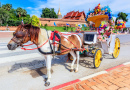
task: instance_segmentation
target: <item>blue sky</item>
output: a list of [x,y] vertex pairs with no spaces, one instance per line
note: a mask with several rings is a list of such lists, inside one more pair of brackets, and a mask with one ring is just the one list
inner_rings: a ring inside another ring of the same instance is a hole
[[31,15],[32,17],[32,15],[36,15],[36,16],[40,17],[42,12],[42,8],[48,7],[49,8],[54,8],[56,13],[58,12],[59,5],[60,3],[60,8],[62,16],[63,16],[68,12],[75,10],[76,11],[85,11],[85,13],[87,13],[90,7],[90,9],[92,9],[100,3],[101,5],[101,7],[106,6],[108,5],[111,9],[112,10],[112,14],[114,14],[114,16],[118,16],[116,15],[120,12],[124,12],[128,14],[128,17],[129,21],[125,24],[128,26],[130,26],[130,0],[0,0],[1,4],[8,4],[6,3],[12,4],[13,8],[16,9],[17,7],[21,7],[25,9],[26,9],[27,13]]

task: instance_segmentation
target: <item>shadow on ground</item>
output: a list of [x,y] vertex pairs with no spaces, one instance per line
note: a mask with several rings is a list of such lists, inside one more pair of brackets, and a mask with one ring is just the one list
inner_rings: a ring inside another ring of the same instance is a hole
[[[45,63],[46,63],[45,60],[34,60],[30,62],[18,63],[16,63],[10,68],[8,72],[11,73],[15,71],[20,71],[20,70],[25,73],[30,73],[30,75],[34,78],[41,76],[43,76],[47,74],[47,71]],[[72,61],[68,60],[70,61],[67,61],[68,57],[67,55],[64,55],[60,56],[55,56],[55,58],[53,58],[52,62],[52,66],[51,73],[53,73],[53,66],[55,66],[59,64],[62,65],[64,65],[67,70],[70,71],[70,66]],[[80,65],[86,68],[93,68],[93,61],[90,60],[85,58],[85,59],[80,60],[79,63]]]

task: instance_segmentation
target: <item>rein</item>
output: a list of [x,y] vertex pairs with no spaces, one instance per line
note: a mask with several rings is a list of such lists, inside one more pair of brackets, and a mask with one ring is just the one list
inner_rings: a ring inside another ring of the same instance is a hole
[[[68,34],[64,34],[58,31],[54,31],[54,32],[59,34],[65,38],[70,42],[76,47],[76,50],[80,50],[81,52],[81,49],[77,49],[79,48],[72,42],[67,38],[64,36],[62,35],[67,35],[78,34],[76,33]],[[27,50],[33,50],[41,48],[41,47],[47,43],[50,39],[50,38],[47,40],[45,40],[47,41],[40,46],[36,48],[29,49],[21,47],[23,48],[20,49]],[[59,44],[60,44],[64,47],[68,49],[62,51],[61,53],[72,49],[72,48],[65,47],[65,46],[60,43],[56,43]],[[33,44],[23,45],[24,46],[29,46],[34,44],[32,43]],[[53,44],[55,43],[50,43]],[[83,50],[84,50],[84,49],[83,48]]]
[[[23,48],[23,47],[20,49],[27,50],[33,50],[37,49],[41,47],[47,43],[49,39],[47,41],[40,46],[36,48],[31,49]],[[30,44],[28,45],[23,45],[25,46],[29,46],[34,44]]]

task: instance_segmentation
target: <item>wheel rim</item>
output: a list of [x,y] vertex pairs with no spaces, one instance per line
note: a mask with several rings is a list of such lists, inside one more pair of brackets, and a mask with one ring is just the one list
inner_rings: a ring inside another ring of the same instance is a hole
[[101,50],[99,50],[96,52],[95,59],[95,67],[99,67],[101,62],[102,54]]
[[120,50],[120,42],[119,38],[116,38],[115,43],[115,45],[113,55],[114,58],[117,58],[119,54]]
[[70,57],[70,60],[73,60],[72,54]]

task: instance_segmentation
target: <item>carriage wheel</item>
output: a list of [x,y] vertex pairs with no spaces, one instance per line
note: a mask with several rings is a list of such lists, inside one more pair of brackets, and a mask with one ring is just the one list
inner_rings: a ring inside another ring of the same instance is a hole
[[94,64],[94,68],[98,68],[100,66],[102,59],[102,53],[100,49],[97,49],[94,55],[93,64]]
[[71,54],[69,58],[71,60],[73,60],[73,58]]
[[113,55],[112,53],[113,58],[117,58],[119,54],[120,50],[120,42],[119,38],[116,38],[115,41],[115,45]]

